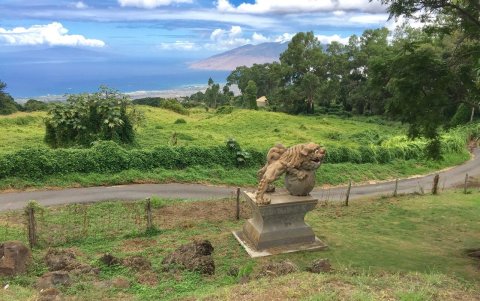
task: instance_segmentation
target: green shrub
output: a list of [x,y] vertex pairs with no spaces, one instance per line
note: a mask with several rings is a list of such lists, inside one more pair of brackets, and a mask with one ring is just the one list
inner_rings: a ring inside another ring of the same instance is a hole
[[112,140],[120,143],[131,144],[134,142],[134,122],[141,122],[141,114],[133,110],[128,111],[131,105],[130,101],[127,96],[122,95],[115,91],[105,87],[101,87],[98,93],[86,94],[70,95],[65,103],[61,104],[57,104],[49,110],[47,118],[45,122],[46,126],[45,142],[52,147],[61,147],[77,145],[88,146],[93,142],[99,140]]
[[230,114],[234,111],[234,107],[229,105],[223,105],[225,106],[221,106],[217,108],[216,113],[217,114]]
[[392,159],[392,155],[389,148],[380,146],[376,148],[376,160],[380,163],[387,163],[391,161]]
[[185,119],[181,118],[180,118],[176,120],[175,120],[174,124],[185,124],[187,123]]
[[362,145],[358,148],[362,161],[362,163],[377,163],[375,151],[372,147],[363,145]]

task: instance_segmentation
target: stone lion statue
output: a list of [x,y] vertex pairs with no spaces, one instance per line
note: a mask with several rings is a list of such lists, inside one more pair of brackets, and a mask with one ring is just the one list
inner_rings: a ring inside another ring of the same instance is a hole
[[310,142],[311,143],[300,144],[287,148],[279,143],[270,149],[267,155],[267,162],[264,167],[259,170],[257,174],[259,179],[259,183],[256,195],[256,201],[258,204],[265,205],[270,203],[270,200],[265,197],[265,192],[273,192],[275,189],[273,182],[286,172],[285,184],[288,191],[293,195],[309,195],[315,184],[315,172],[321,164],[325,156],[326,152],[320,145]]

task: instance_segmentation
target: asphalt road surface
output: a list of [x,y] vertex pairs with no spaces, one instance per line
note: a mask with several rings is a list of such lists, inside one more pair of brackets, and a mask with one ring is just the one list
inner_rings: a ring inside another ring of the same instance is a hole
[[[233,197],[236,189],[235,187],[215,186],[196,184],[188,184],[172,183],[170,184],[138,184],[109,186],[39,191],[0,193],[0,211],[21,209],[31,200],[35,200],[45,206],[75,203],[84,203],[111,200],[136,200],[154,196],[171,199],[206,200]],[[439,172],[440,177],[439,184],[440,189],[463,186],[467,172],[469,174],[469,182],[477,182],[480,177],[480,149],[475,149],[473,159],[461,165]],[[395,188],[395,181],[361,185],[352,185],[350,199],[355,199],[385,195],[392,195]],[[433,183],[434,173],[428,175],[398,180],[397,193],[402,194],[418,192],[430,192]],[[347,188],[345,186],[332,188],[315,188],[311,194],[321,200],[336,201],[341,201],[345,199]],[[245,188],[245,190],[254,190],[254,188]]]

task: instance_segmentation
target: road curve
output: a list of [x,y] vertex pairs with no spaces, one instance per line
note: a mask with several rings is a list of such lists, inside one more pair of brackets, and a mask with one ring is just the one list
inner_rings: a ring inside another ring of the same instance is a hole
[[[45,206],[75,203],[84,203],[109,200],[136,200],[153,196],[157,196],[162,198],[177,199],[203,200],[224,198],[233,196],[236,187],[212,186],[196,184],[169,183],[171,184],[137,184],[80,188],[74,188],[58,190],[0,193],[0,211],[20,209],[24,207],[29,200],[35,200]],[[439,185],[440,189],[453,187],[464,184],[467,172],[471,180],[480,177],[480,149],[475,149],[473,158],[461,165],[439,172],[440,178]],[[392,195],[395,188],[395,181],[389,181],[372,184],[352,186],[351,190],[350,199],[354,199],[384,195]],[[399,194],[418,192],[431,190],[434,173],[427,175],[399,180],[397,190]],[[337,201],[345,199],[346,186],[331,188],[315,188],[311,194],[321,200]]]

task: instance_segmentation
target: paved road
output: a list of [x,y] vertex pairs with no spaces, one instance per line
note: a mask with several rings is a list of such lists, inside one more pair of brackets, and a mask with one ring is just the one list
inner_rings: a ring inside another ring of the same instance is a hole
[[[163,198],[201,200],[224,198],[234,196],[235,187],[211,186],[196,184],[185,184],[173,183],[171,184],[138,184],[103,187],[76,188],[57,190],[22,192],[0,193],[0,211],[11,210],[23,208],[29,200],[35,200],[46,206],[73,203],[82,203],[109,200],[136,200],[152,196],[157,196]],[[440,172],[440,188],[450,188],[464,183],[466,172],[473,179],[480,178],[480,149],[476,149],[473,159],[459,166]],[[357,199],[367,197],[392,194],[395,186],[395,181],[372,184],[352,186],[350,199]],[[398,180],[398,194],[418,192],[422,189],[426,192],[431,190],[434,174],[424,176]],[[316,188],[310,193],[321,200],[329,200],[333,201],[344,200],[346,192],[346,187],[336,187],[328,189]]]

